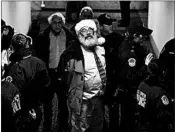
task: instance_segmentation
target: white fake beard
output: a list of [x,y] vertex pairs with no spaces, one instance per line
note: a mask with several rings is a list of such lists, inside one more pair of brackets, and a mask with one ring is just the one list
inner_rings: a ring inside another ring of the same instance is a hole
[[98,45],[97,42],[97,35],[96,34],[92,37],[94,38],[89,38],[85,39],[85,37],[81,36],[79,36],[79,40],[82,45],[87,48],[91,48],[94,47]]

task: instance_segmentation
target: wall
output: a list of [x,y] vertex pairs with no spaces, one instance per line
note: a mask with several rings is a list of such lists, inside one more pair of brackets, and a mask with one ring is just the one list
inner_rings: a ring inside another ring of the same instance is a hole
[[13,28],[14,26],[15,31],[18,32],[26,34],[28,31],[31,20],[31,2],[15,2],[17,1],[9,2],[5,2],[3,1],[1,5],[2,7],[2,12],[1,10],[2,18],[6,23],[7,24],[12,26]]
[[174,31],[175,27],[174,26],[174,17],[175,13],[174,7],[175,9],[175,2],[149,2],[148,22],[148,27],[152,29],[153,29],[152,38],[152,44],[157,56],[158,57],[161,50],[166,42],[175,36]]
[[[47,23],[47,19],[51,14],[57,12],[61,12],[65,17],[65,13],[66,5],[67,1],[44,1],[46,10],[43,9],[42,11],[41,6],[41,1],[32,1],[31,4],[31,9],[32,21],[33,19],[37,19],[39,20],[41,25],[41,29],[43,29],[48,26]],[[110,14],[113,19],[120,20],[121,18],[120,6],[120,2],[118,1],[114,1],[87,1],[87,5],[92,7],[93,11],[94,9],[94,15],[96,19],[100,14],[105,12],[109,14]],[[147,26],[148,5],[148,1],[131,1],[130,6],[131,11],[130,15],[131,19],[131,23],[134,21],[138,21],[138,19],[140,20]],[[76,16],[74,12],[72,16]]]
[[[119,1],[114,1],[114,0],[112,1],[87,1],[87,5],[92,7],[94,9],[120,9],[120,6]],[[66,6],[67,1],[45,1],[46,8],[64,8],[65,10]],[[146,1],[131,1],[130,8],[133,9],[147,9],[148,7],[148,2]],[[32,10],[40,10],[41,1],[33,1],[32,4]]]

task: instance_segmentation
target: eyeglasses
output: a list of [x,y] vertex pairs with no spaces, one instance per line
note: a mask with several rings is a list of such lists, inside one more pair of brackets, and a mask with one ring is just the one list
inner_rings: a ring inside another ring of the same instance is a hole
[[88,36],[86,35],[90,34],[94,35],[94,29],[90,27],[84,27],[80,29],[79,34],[83,35],[84,36]]
[[57,21],[59,22],[53,21],[52,24],[54,25],[58,25],[56,24],[61,25],[62,23],[62,21]]

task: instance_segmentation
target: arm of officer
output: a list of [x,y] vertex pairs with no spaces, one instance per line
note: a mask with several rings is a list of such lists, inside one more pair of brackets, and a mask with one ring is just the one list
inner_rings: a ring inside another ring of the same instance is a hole
[[135,81],[133,80],[138,80],[142,81],[143,78],[144,80],[145,76],[146,78],[148,74],[147,67],[150,62],[153,58],[153,54],[151,53],[149,53],[146,57],[145,61],[145,65],[144,65],[139,69],[134,68],[136,67],[131,68],[133,67],[130,67],[130,72],[128,77],[132,80]]
[[169,97],[167,97],[169,96],[165,94],[159,97],[159,98],[156,106],[158,110],[158,114],[157,117],[158,121],[160,121],[162,123],[170,123],[168,122],[172,121],[173,113],[173,106]]

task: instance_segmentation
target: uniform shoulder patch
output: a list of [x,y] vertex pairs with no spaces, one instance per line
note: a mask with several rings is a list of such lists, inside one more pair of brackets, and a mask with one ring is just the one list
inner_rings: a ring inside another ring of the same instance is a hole
[[128,63],[130,67],[134,67],[136,64],[136,59],[134,58],[130,58],[129,60],[128,58]]
[[11,76],[7,76],[6,79],[6,81],[11,83],[13,80]]
[[167,96],[165,95],[164,94],[161,98],[162,102],[164,105],[168,105],[169,104],[169,100]]
[[144,109],[146,105],[146,94],[140,90],[138,88],[137,93],[137,99],[138,105],[142,106]]
[[13,112],[14,114],[21,109],[21,105],[20,98],[19,94],[16,94],[11,104],[12,108],[13,108]]

